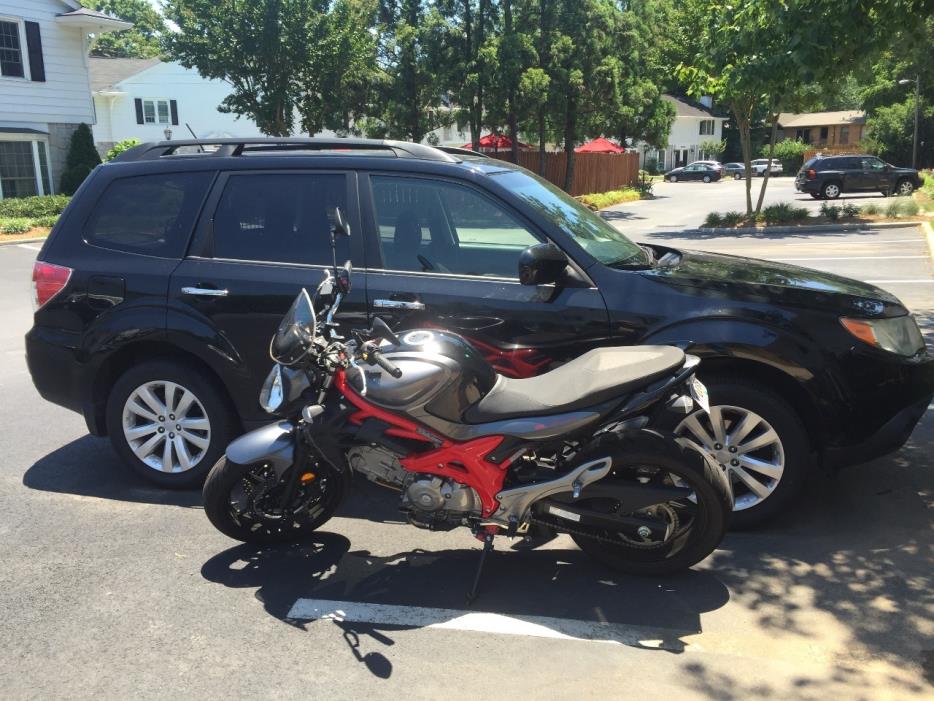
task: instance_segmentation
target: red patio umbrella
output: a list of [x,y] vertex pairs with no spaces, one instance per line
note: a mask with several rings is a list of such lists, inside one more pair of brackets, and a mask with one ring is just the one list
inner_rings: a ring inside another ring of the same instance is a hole
[[575,153],[625,153],[625,149],[602,137],[597,138],[575,149]]
[[[488,134],[480,138],[479,145],[480,149],[501,150],[506,150],[512,148],[512,141],[507,135]],[[518,140],[517,144],[520,149],[528,149],[528,145]],[[473,147],[472,143],[467,143],[462,148],[470,149]]]

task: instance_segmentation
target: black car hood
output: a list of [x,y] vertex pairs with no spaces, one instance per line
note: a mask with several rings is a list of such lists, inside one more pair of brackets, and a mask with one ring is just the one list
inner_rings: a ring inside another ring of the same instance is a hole
[[645,275],[669,284],[699,288],[721,297],[769,303],[779,303],[870,315],[888,316],[905,314],[905,310],[895,296],[873,285],[833,274],[802,267],[758,259],[688,250],[680,250],[666,257],[672,262],[665,266],[665,258],[657,268],[645,271]]

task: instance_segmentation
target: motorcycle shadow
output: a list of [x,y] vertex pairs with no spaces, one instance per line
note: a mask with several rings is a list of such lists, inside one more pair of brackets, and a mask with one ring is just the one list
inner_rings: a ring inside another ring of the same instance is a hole
[[[327,616],[340,630],[355,658],[380,678],[391,676],[392,664],[381,652],[362,653],[362,638],[369,637],[384,649],[396,644],[391,633],[451,621],[471,612],[491,613],[546,627],[555,619],[594,631],[595,639],[607,639],[634,647],[680,653],[687,647],[683,638],[701,633],[700,614],[723,607],[729,600],[729,591],[712,572],[690,570],[677,576],[646,578],[627,576],[606,570],[572,545],[519,552],[504,550],[505,538],[486,562],[478,599],[468,608],[465,596],[477,564],[479,547],[430,551],[418,549],[382,556],[364,550],[352,551],[348,538],[322,531],[306,542],[274,547],[239,545],[216,555],[203,564],[201,572],[206,580],[233,588],[254,588],[267,613],[286,623],[302,629],[325,624],[301,613],[311,605],[321,611],[355,609],[358,614]],[[391,623],[363,620],[373,604],[390,606],[396,614]]]

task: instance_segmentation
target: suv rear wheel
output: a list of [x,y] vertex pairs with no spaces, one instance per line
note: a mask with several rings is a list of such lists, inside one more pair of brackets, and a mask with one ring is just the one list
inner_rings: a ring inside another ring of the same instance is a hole
[[841,193],[841,188],[838,182],[831,181],[826,183],[825,183],[821,189],[821,196],[826,199],[836,199]]
[[148,480],[168,488],[188,488],[200,486],[210,469],[221,456],[236,433],[234,416],[221,393],[214,384],[185,364],[171,361],[151,361],[129,369],[115,383],[108,398],[106,417],[108,432],[115,449],[127,465]]
[[910,196],[914,190],[914,185],[909,179],[903,179],[898,181],[895,187],[895,193],[900,196]]

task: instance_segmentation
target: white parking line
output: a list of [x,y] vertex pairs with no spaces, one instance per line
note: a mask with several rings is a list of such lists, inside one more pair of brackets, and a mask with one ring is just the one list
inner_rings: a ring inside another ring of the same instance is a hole
[[653,629],[637,626],[541,616],[511,616],[500,614],[449,609],[301,598],[297,600],[289,612],[288,618],[299,620],[326,620],[449,630],[619,644],[659,649],[700,650],[697,644],[686,644],[677,639],[683,636],[695,634],[699,631],[682,631],[670,629]]
[[854,256],[832,257],[804,257],[782,258],[776,258],[773,260],[786,261],[837,261],[860,260],[895,260],[918,259],[928,259],[927,255],[890,256],[889,256]]
[[895,243],[913,243],[922,242],[924,238],[916,237],[915,238],[895,239],[860,240],[861,241],[839,240],[828,241],[826,240],[803,240],[783,241],[782,244],[786,246],[797,245],[827,245],[842,246],[865,245],[881,245]]

